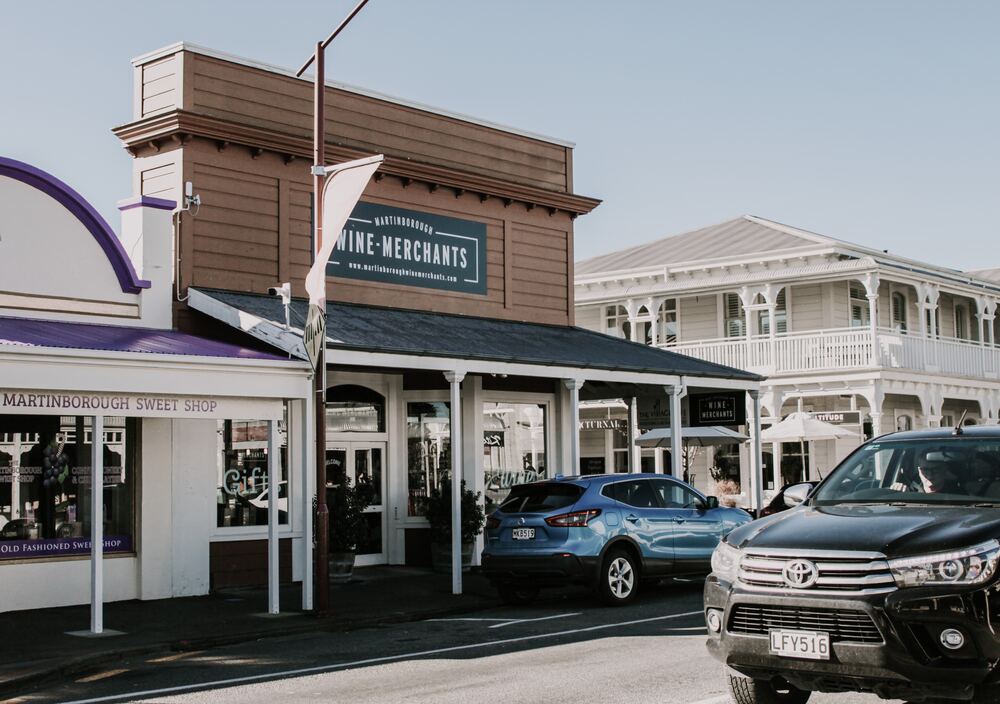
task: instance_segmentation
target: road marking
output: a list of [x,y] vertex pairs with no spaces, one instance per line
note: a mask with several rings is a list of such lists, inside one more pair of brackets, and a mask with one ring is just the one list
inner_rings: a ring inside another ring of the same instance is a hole
[[148,663],[160,663],[177,661],[178,660],[200,654],[205,651],[187,651],[159,657],[147,660]]
[[64,704],[90,704],[126,700],[133,701],[143,697],[258,682],[263,680],[324,673],[346,668],[383,663],[446,653],[486,648],[495,646],[597,631],[620,627],[681,618],[702,614],[703,610],[694,611],[579,628],[544,634],[536,634],[490,641],[366,659],[329,665],[316,666],[205,682],[197,684],[184,685],[92,698],[68,701]]
[[106,671],[87,676],[76,680],[77,683],[86,683],[93,682],[112,677],[128,671],[128,669],[114,669]]
[[501,622],[510,621],[510,618],[435,618],[433,619],[426,619],[427,622],[449,622],[453,621],[482,622]]
[[516,624],[529,623],[569,617],[581,615],[581,612],[574,612],[572,613],[560,614],[529,619],[521,619],[509,620],[505,623],[501,623],[489,626],[488,628],[493,629],[504,627]]

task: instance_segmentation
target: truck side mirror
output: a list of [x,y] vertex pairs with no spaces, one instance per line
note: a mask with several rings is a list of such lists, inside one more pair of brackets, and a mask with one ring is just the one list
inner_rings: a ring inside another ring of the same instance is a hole
[[703,505],[705,510],[711,510],[719,507],[719,499],[715,496],[706,496],[705,500]]
[[787,508],[793,508],[803,503],[807,498],[809,494],[813,489],[813,485],[809,483],[800,483],[787,488],[784,493],[784,502]]

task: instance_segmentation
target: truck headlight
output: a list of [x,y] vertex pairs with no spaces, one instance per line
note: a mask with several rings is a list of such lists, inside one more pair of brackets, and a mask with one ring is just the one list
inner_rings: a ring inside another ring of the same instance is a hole
[[711,563],[712,573],[721,580],[729,582],[735,582],[737,578],[741,556],[741,551],[726,542],[722,541],[716,547],[711,557]]
[[985,583],[995,574],[1000,557],[1000,542],[993,540],[962,550],[889,560],[888,563],[898,587],[910,587],[928,585],[956,585],[971,586]]

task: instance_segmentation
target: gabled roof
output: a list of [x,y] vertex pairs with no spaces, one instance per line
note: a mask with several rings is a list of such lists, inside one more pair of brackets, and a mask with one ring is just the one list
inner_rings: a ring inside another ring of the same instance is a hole
[[649,243],[580,261],[575,264],[575,276],[582,276],[674,265],[716,259],[722,256],[730,258],[761,253],[773,254],[779,251],[793,252],[838,244],[836,240],[754,216],[746,215],[718,224],[671,236]]

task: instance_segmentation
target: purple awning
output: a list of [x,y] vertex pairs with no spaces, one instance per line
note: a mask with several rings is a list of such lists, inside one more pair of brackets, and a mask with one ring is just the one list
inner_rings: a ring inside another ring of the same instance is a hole
[[0,347],[8,345],[122,352],[165,354],[263,360],[287,360],[287,357],[242,347],[234,344],[212,340],[176,331],[69,322],[0,317]]

